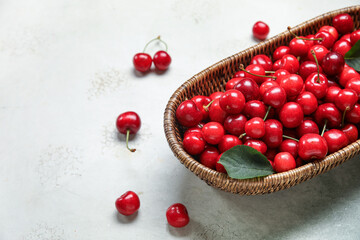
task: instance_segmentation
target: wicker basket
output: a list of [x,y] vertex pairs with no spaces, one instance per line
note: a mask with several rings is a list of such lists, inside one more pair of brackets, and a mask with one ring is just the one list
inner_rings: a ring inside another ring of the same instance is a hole
[[[214,187],[230,192],[243,195],[253,195],[269,193],[289,188],[325,172],[341,164],[360,152],[360,140],[328,156],[320,161],[309,163],[293,170],[281,173],[273,174],[266,177],[242,180],[238,180],[230,178],[225,174],[213,170],[206,167],[197,161],[190,155],[185,152],[182,146],[182,130],[176,120],[175,112],[179,104],[186,99],[189,99],[196,95],[209,95],[216,91],[224,91],[226,82],[231,79],[235,72],[239,71],[240,64],[248,65],[252,57],[258,54],[263,54],[270,55],[275,49],[281,45],[287,45],[293,37],[286,31],[278,35],[245,50],[220,61],[192,77],[176,90],[170,99],[166,107],[164,115],[164,125],[166,137],[171,149],[176,157],[191,171],[208,184]],[[329,12],[312,19],[292,28],[293,33],[303,36],[317,32],[322,25],[332,25],[332,18],[338,14],[343,13],[349,13],[352,17],[357,30],[360,25],[360,6],[353,6]]]

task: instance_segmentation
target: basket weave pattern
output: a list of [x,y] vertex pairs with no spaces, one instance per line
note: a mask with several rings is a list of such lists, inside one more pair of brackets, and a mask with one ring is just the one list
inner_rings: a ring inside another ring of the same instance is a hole
[[[171,149],[175,155],[180,161],[187,168],[208,184],[219,189],[237,194],[246,195],[252,195],[269,193],[289,188],[325,172],[343,163],[360,152],[360,140],[357,141],[317,162],[312,162],[295,169],[286,172],[273,174],[266,177],[242,180],[233,179],[224,174],[208,168],[201,164],[190,155],[183,150],[182,143],[182,136],[184,129],[177,123],[175,115],[176,110],[182,101],[189,99],[196,95],[205,95],[207,96],[216,91],[224,91],[226,82],[231,79],[235,72],[239,71],[240,64],[248,65],[252,57],[258,54],[272,55],[272,52],[278,47],[282,45],[288,45],[293,36],[287,31],[220,61],[197,74],[187,81],[176,90],[170,99],[166,107],[164,115],[164,125],[166,137]],[[292,32],[299,36],[303,36],[316,33],[322,25],[332,25],[332,18],[338,14],[343,13],[347,13],[351,15],[354,21],[355,29],[359,29],[360,23],[360,6],[353,6],[329,12],[312,19],[292,28]]]

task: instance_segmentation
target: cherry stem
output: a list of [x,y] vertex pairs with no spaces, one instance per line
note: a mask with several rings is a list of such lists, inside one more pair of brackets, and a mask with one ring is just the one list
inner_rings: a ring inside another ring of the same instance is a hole
[[322,137],[325,131],[328,120],[326,118],[324,124],[321,135]]
[[314,58],[315,62],[316,62],[317,70],[317,77],[318,75],[317,83],[320,83],[320,77],[319,64],[314,50],[311,50],[311,53]]
[[344,127],[344,125],[346,113],[350,108],[348,107],[346,107],[343,113],[341,125],[341,127]]
[[209,104],[205,105],[203,105],[203,107],[205,111],[209,111],[209,108],[211,105],[215,100],[212,100]]
[[276,77],[274,76],[268,76],[255,74],[250,72],[246,70],[245,69],[243,65],[241,63],[240,67],[240,71],[241,70],[251,75],[259,77],[266,77],[274,79],[276,79]]
[[245,135],[246,137],[246,133],[244,133],[240,135],[239,138],[240,139],[242,139]]
[[324,39],[320,38],[308,38],[300,37],[295,34],[291,32],[291,28],[289,25],[287,29],[288,30],[291,35],[292,35],[297,39],[305,40],[314,41],[319,40],[317,41],[321,41]]
[[126,135],[126,146],[129,151],[134,152],[137,150],[135,149],[133,149],[129,148],[128,143],[129,139],[130,131],[128,128]]
[[275,71],[265,71],[266,74],[271,74],[275,73]]
[[159,36],[149,41],[145,46],[143,52],[145,52],[147,47],[148,47],[148,45],[154,41],[159,41],[165,45],[166,51],[165,49],[166,53],[168,51],[168,47],[166,43],[167,42],[165,42],[160,38],[160,34]]
[[198,125],[199,128],[203,128],[203,126],[200,122]]
[[269,106],[265,115],[263,119],[264,122],[267,118],[271,108],[271,106]]
[[283,135],[283,138],[289,139],[299,142],[299,140],[295,138],[285,135]]

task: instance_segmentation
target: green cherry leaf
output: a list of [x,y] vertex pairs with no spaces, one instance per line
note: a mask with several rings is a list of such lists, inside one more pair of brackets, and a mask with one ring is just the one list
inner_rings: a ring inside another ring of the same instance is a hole
[[223,165],[227,172],[230,177],[236,179],[246,179],[265,176],[275,173],[270,163],[266,157],[258,151],[251,147],[243,145],[239,145],[235,146],[222,154],[219,162]]
[[360,71],[360,41],[357,41],[351,49],[346,53],[344,57],[346,64],[347,64],[351,67],[355,69],[356,71]]

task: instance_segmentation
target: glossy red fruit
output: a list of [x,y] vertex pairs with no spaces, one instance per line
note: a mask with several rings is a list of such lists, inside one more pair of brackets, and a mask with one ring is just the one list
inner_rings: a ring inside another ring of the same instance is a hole
[[333,46],[332,51],[340,53],[342,56],[346,56],[344,55],[350,50],[352,46],[351,46],[350,42],[349,42],[345,40],[340,40],[336,42],[335,42]]
[[290,53],[295,56],[306,56],[309,50],[312,45],[308,44],[309,41],[308,40],[298,39],[304,37],[300,36],[299,37],[299,38],[293,38],[289,43]]
[[195,103],[197,107],[201,112],[203,117],[202,116],[202,121],[207,121],[209,116],[209,111],[207,107],[207,106],[211,101],[212,100],[208,97],[204,96],[197,95],[199,96],[194,96],[191,100]]
[[168,222],[171,226],[179,228],[184,227],[188,224],[190,220],[189,217],[188,212],[186,208],[183,204],[179,203],[177,203],[172,205],[167,209],[166,213],[166,217]]
[[298,137],[301,137],[306,134],[310,133],[319,134],[319,130],[318,126],[314,121],[310,120],[306,119],[308,120],[304,120],[296,129],[296,130]]
[[253,35],[256,38],[260,40],[265,40],[270,31],[269,26],[265,23],[261,21],[259,21],[254,24],[252,29]]
[[331,153],[335,152],[344,147],[349,143],[345,133],[340,130],[336,129],[330,129],[330,130],[325,132],[323,136],[327,143],[328,147],[328,152]]
[[240,81],[244,78],[233,78],[231,79],[227,82],[225,86],[225,90],[227,91],[231,89],[235,89],[234,88],[237,84],[238,82],[239,84],[239,80]]
[[202,121],[203,117],[202,113],[196,105],[194,101],[190,100],[185,100],[185,101],[181,103],[178,107],[176,111],[176,117],[179,123],[183,126],[188,127],[192,127],[198,124]]
[[298,69],[299,71],[299,66],[300,66],[299,62],[295,56],[290,54],[289,54],[282,56],[281,60],[277,60],[279,61],[279,63],[278,67],[275,67],[275,63],[273,67],[275,71],[279,69],[284,69],[286,70],[291,74],[297,73]]
[[325,120],[327,122],[327,126],[330,128],[335,128],[340,126],[342,117],[340,112],[336,106],[332,103],[326,103],[319,105],[314,115],[315,122],[321,126],[325,124]]
[[319,63],[321,64],[324,57],[329,51],[327,48],[321,45],[315,45],[310,48],[310,49],[307,56],[308,58],[308,60],[315,62],[315,60],[311,52],[312,49],[315,53],[315,55]]
[[350,123],[356,124],[360,123],[360,106],[359,104],[355,104],[355,106],[350,110],[346,112],[345,117],[346,121]]
[[351,34],[349,32],[348,34],[344,34],[339,40],[344,40],[349,42],[350,43],[351,43],[351,39],[350,38]]
[[[315,62],[311,61],[305,61],[301,63],[299,69],[299,74],[303,79],[307,79],[308,76],[313,73],[317,73],[317,67]],[[321,73],[323,72],[321,66],[319,66],[319,72]]]
[[246,146],[252,147],[253,148],[263,154],[265,154],[267,150],[267,146],[266,145],[263,141],[254,139],[249,139],[251,140],[247,140],[244,144]]
[[335,99],[335,103],[336,107],[342,111],[348,110],[352,109],[357,102],[358,100],[358,95],[354,90],[350,89],[344,89],[340,90],[336,98]]
[[242,78],[246,77],[245,72],[241,70],[241,71],[236,72],[233,77],[234,78]]
[[304,116],[303,110],[299,104],[294,102],[289,102],[285,104],[284,105],[281,109],[279,114],[279,118],[284,127],[289,128],[295,128],[299,126],[303,120]]
[[226,112],[230,114],[240,114],[243,109],[245,105],[245,98],[243,94],[240,91],[233,89],[226,91],[219,100],[220,107]]
[[326,95],[328,87],[328,80],[324,74],[318,74],[317,72],[309,75],[305,82],[305,90],[310,92],[314,94],[317,99],[322,99]]
[[261,97],[263,96],[266,91],[267,90],[272,87],[279,86],[278,82],[273,80],[268,80],[270,81],[266,81],[261,84],[259,88],[259,92]]
[[352,79],[353,78],[359,78],[360,76],[360,75],[356,70],[351,67],[345,67],[338,77],[339,81],[339,84],[343,87],[345,87],[348,81]]
[[349,144],[355,142],[358,138],[358,131],[357,127],[353,124],[346,124],[341,130],[347,137],[349,141]]
[[273,76],[276,77],[276,81],[279,82],[279,81],[282,77],[289,76],[290,74],[287,70],[283,69],[278,69],[280,70],[276,70]]
[[266,71],[270,71],[272,70],[272,66],[273,64],[270,58],[267,56],[263,54],[259,54],[257,55],[256,55],[251,59],[250,64],[258,64],[262,66],[265,70]]
[[[247,72],[245,74],[246,77],[252,79],[259,85],[265,81],[266,80],[265,77],[259,77],[262,76],[264,76],[266,75],[265,70],[261,65],[257,64],[249,64],[245,69]],[[252,74],[261,75],[259,76],[256,76],[252,75]]]
[[224,152],[230,149],[235,146],[243,144],[242,143],[242,141],[237,137],[239,136],[229,135],[224,135],[222,139],[219,143],[218,146],[218,150],[219,148],[220,153]]
[[298,142],[294,140],[290,139],[285,139],[281,144],[279,147],[279,152],[287,152],[291,154],[294,158],[295,160],[298,154]]
[[324,31],[329,33],[335,38],[333,39],[338,39],[339,34],[338,33],[336,29],[337,28],[335,28],[332,26],[324,25],[326,26],[322,26],[319,30],[319,32],[320,32]]
[[282,77],[278,82],[280,86],[281,87],[285,90],[287,97],[295,97],[299,95],[303,88],[303,84],[304,84],[303,80],[299,75],[295,74],[290,74],[290,75]]
[[256,117],[247,121],[245,125],[245,133],[252,138],[258,139],[259,138],[263,137],[265,134],[265,124],[262,118]]
[[341,88],[340,87],[332,86],[330,87],[329,87],[325,96],[324,101],[324,102],[329,103],[335,103],[335,100],[338,94],[341,90]]
[[339,54],[341,53],[333,52],[328,52],[324,57],[321,65],[324,72],[326,74],[331,76],[339,74],[343,71],[345,62],[343,55]]
[[277,86],[273,86],[275,87],[272,87],[267,90],[266,91],[263,96],[263,101],[265,104],[274,108],[279,108],[283,106],[285,104],[286,100],[286,93],[283,87]]
[[296,163],[294,158],[290,153],[286,152],[281,152],[277,154],[274,159],[274,170],[278,173],[288,171],[296,168]]
[[244,96],[246,102],[248,101],[255,100],[259,99],[260,94],[259,93],[259,87],[258,85],[253,79],[244,77],[246,78],[241,79],[233,88],[234,89],[240,91]]
[[216,171],[220,172],[221,173],[227,173],[227,172],[223,165],[220,163],[219,162],[222,155],[222,153],[218,156],[216,164]]
[[199,137],[202,137],[202,132],[201,130],[202,128],[198,126],[193,126],[195,127],[192,127],[186,130],[184,134],[184,138],[189,134],[190,134],[194,133],[199,135]]
[[334,17],[332,23],[332,24],[340,34],[344,34],[349,33],[353,30],[354,26],[353,20],[352,19],[350,15],[346,13],[342,14],[340,14]]
[[242,113],[249,119],[256,117],[264,118],[267,110],[265,105],[264,102],[257,100],[253,100],[246,102],[246,103]]
[[333,35],[328,32],[323,32],[325,31],[320,32],[316,33],[314,37],[322,40],[317,40],[313,43],[316,44],[321,45],[327,48],[328,49],[330,49],[333,45],[336,40]]
[[219,99],[217,99],[210,105],[209,112],[209,117],[211,121],[220,122],[218,123],[223,123],[228,115],[220,106]]
[[214,100],[222,98],[220,97],[225,93],[222,92],[215,92],[213,93],[209,96],[211,100]]
[[203,136],[206,142],[213,145],[217,145],[222,139],[225,133],[223,126],[220,123],[216,122],[209,122],[204,125],[202,129]]
[[275,50],[273,53],[273,60],[276,61],[282,58],[284,55],[289,54],[290,54],[290,48],[287,46],[281,46],[276,49]]
[[269,119],[265,121],[265,134],[262,139],[264,141],[268,148],[277,148],[281,143],[283,139],[283,127],[281,123],[277,120],[273,119]]
[[199,158],[200,162],[201,163],[205,166],[209,168],[214,169],[216,168],[216,165],[217,159],[220,153],[219,152],[217,148],[212,146],[209,146],[202,152]]
[[131,191],[127,191],[117,199],[116,198],[115,204],[117,211],[121,214],[127,216],[131,215],[138,211],[138,210],[140,206],[140,201],[138,196],[135,192]]
[[134,152],[137,150],[135,149],[130,149],[128,145],[129,135],[132,134],[136,134],[139,130],[141,126],[141,121],[139,116],[137,113],[130,111],[123,113],[119,115],[116,121],[116,125],[117,129],[121,134],[125,134],[126,136],[126,146],[129,151]]
[[236,136],[240,136],[245,130],[245,124],[247,120],[247,118],[242,114],[238,114],[236,115],[230,115],[227,117],[226,118],[223,125],[224,125],[224,129],[229,133]]
[[316,99],[315,95],[310,92],[309,92],[306,91],[300,94],[299,94],[296,100],[296,104],[297,102],[302,108],[304,115],[309,115],[316,111],[318,104],[317,97]]
[[150,55],[146,53],[137,53],[133,58],[133,64],[136,70],[143,73],[147,72],[150,70],[152,63],[152,59]]
[[326,155],[328,151],[327,143],[325,139],[319,135],[317,134],[309,133],[304,135],[299,139],[298,154],[301,159],[307,162],[308,162],[324,158]]
[[206,143],[204,139],[200,134],[196,133],[189,133],[185,135],[183,141],[183,147],[186,152],[191,155],[196,155],[200,154],[204,151]]
[[360,30],[355,30],[357,31],[352,32],[350,36],[351,45],[355,45],[355,44],[360,38]]
[[169,54],[165,51],[161,50],[161,51],[156,52],[153,58],[153,61],[155,66],[157,70],[163,71],[167,70],[169,66],[171,63],[171,58]]
[[345,87],[345,88],[354,90],[357,94],[359,99],[360,99],[360,77],[356,77],[358,78],[353,78],[348,81]]

